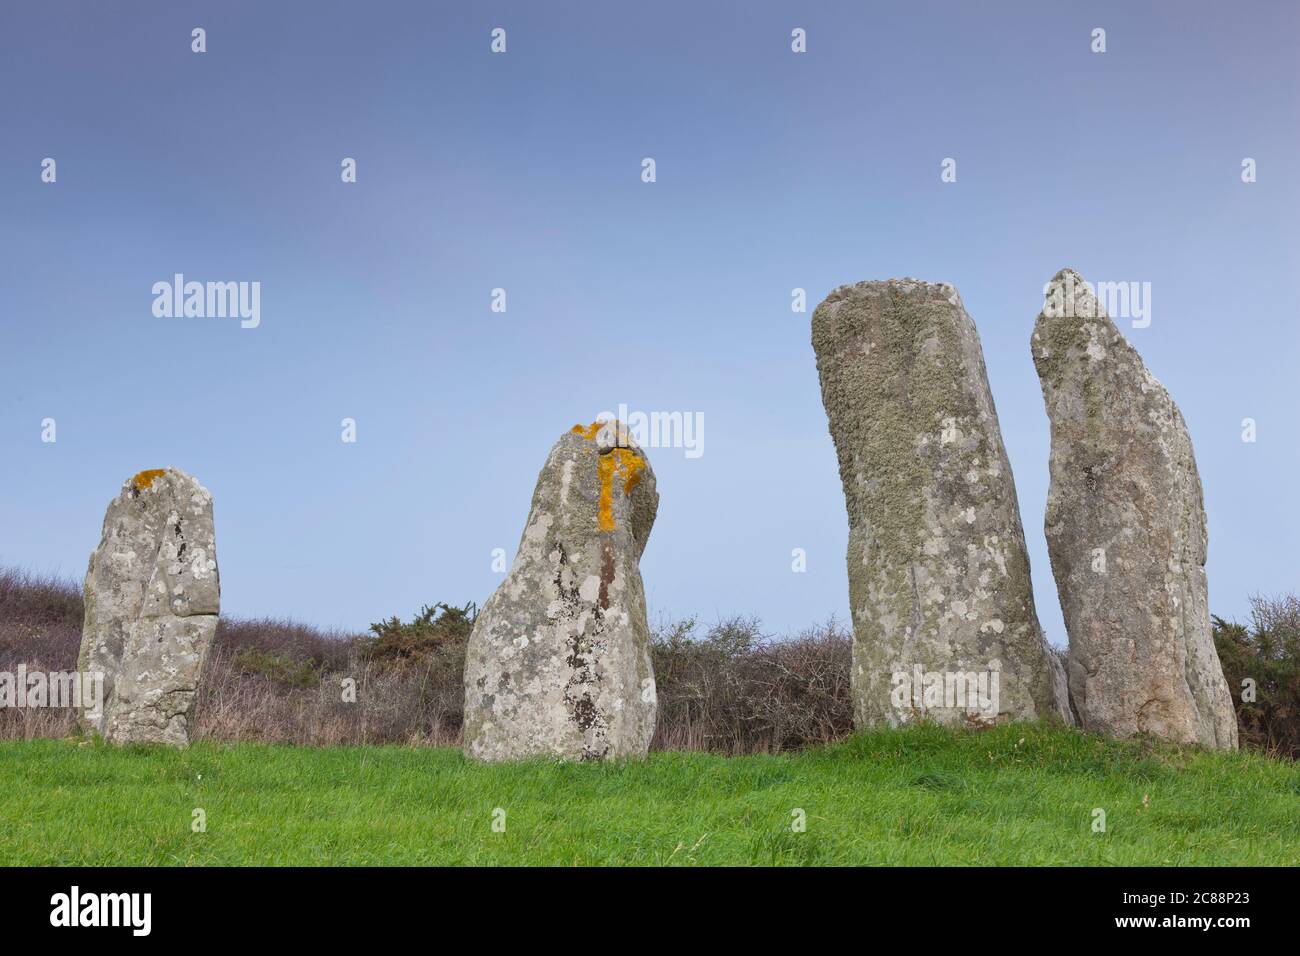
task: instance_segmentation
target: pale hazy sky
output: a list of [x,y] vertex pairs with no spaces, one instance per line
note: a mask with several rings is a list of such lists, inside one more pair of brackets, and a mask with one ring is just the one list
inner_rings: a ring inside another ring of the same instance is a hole
[[[5,3],[0,20],[0,479],[0,562],[81,578],[107,503],[129,474],[170,464],[193,473],[214,493],[225,611],[351,628],[437,600],[483,602],[502,578],[491,570],[492,548],[515,549],[539,467],[561,431],[608,408],[702,413],[705,454],[651,448],[662,504],[642,565],[652,615],[756,613],[776,633],[847,612],[844,506],[809,342],[811,309],[836,284],[905,275],[954,283],[978,326],[1021,502],[1041,618],[1054,644],[1065,640],[1042,532],[1050,435],[1028,345],[1044,282],[1067,264],[1091,280],[1151,282],[1151,326],[1123,329],[1181,406],[1194,438],[1209,512],[1211,609],[1241,616],[1249,593],[1297,588],[1300,536],[1297,314],[1300,6],[1290,3],[889,4],[605,3]],[[179,272],[194,280],[261,282],[261,324],[154,317],[151,286]],[[807,289],[809,313],[791,313],[792,288]],[[358,160],[358,183],[340,182],[342,158]],[[807,29],[808,53],[790,52],[792,28]],[[488,50],[493,27],[507,29],[507,53]],[[207,53],[190,52],[193,27],[207,29]],[[358,442],[340,442],[342,418],[356,419]],[[957,159],[957,182],[939,182],[944,157]],[[1242,158],[1257,160],[1258,182],[1241,182]],[[43,158],[57,160],[57,183],[40,182]],[[642,158],[656,159],[657,183],[641,182]],[[495,287],[507,289],[507,313],[489,310]],[[1107,52],[1090,51],[1093,27],[1107,30]],[[793,548],[807,550],[807,573],[790,571]],[[57,420],[57,443],[41,442],[42,419]],[[1240,440],[1244,417],[1257,420],[1258,441]]]

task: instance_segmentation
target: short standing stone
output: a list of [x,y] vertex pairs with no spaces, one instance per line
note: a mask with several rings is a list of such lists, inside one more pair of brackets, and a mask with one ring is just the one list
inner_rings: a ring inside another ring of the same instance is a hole
[[1121,736],[1144,732],[1173,741],[1229,749],[1237,747],[1237,726],[1230,695],[1212,639],[1205,572],[1207,533],[1201,486],[1188,430],[1177,406],[1105,312],[1090,288],[1073,270],[1061,270],[1049,284],[1045,305],[1034,326],[1031,347],[1051,425],[1050,485],[1045,526],[1049,549],[1070,643],[1068,674],[1072,702],[1085,729]]
[[217,625],[220,593],[211,496],[194,478],[175,468],[143,471],[127,481],[107,510],[100,544],[91,557],[85,583],[85,617],[78,669],[85,675],[103,674],[103,705],[99,714],[82,713],[83,724],[115,743],[156,743],[187,746],[200,673]]
[[1037,619],[1014,482],[1000,432],[977,332],[954,287],[909,278],[841,286],[814,311],[812,330],[823,399],[837,453],[849,520],[848,571],[854,632],[852,679],[856,725],[901,724],[924,718],[950,724],[979,724],[1056,715],[1071,723],[1060,662],[1046,644]]
[[621,424],[597,422],[565,433],[552,449],[539,475],[519,549],[508,575],[480,612],[469,642],[465,675],[464,751],[468,757],[489,761],[547,757],[574,760],[597,760],[641,756],[647,752],[655,727],[656,704],[644,591],[638,564],[655,518],[659,496],[649,462]]

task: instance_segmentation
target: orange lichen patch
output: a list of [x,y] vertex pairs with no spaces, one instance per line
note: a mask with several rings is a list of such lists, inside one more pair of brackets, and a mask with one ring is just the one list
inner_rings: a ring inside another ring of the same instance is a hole
[[629,449],[615,448],[609,453],[599,456],[598,463],[599,491],[598,516],[598,525],[601,531],[613,531],[615,527],[613,511],[613,483],[616,476],[621,473],[623,477],[623,491],[624,497],[628,496],[641,480],[645,466],[645,462],[641,455]]
[[149,488],[153,483],[157,479],[165,474],[165,469],[153,469],[139,472],[131,480],[137,490],[142,491]]
[[616,430],[617,446],[598,455],[599,500],[598,505],[598,525],[601,531],[612,531],[616,528],[613,512],[613,484],[616,476],[621,475],[623,479],[623,493],[626,498],[640,482],[646,465],[644,457],[637,451],[623,444],[631,440],[626,426],[616,421],[597,420],[588,425],[577,424],[570,430],[588,440],[595,440],[602,428],[613,426]]
[[646,461],[640,454],[626,449],[616,449],[614,454],[620,457],[620,465],[624,471],[624,496],[630,495],[631,491],[639,484],[646,466]]

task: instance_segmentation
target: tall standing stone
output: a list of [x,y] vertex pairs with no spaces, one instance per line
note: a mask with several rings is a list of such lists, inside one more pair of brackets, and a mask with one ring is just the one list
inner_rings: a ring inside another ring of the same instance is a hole
[[[849,519],[848,574],[854,633],[852,680],[856,725],[901,724],[924,718],[950,724],[980,724],[1055,714],[1072,723],[1060,662],[1046,644],[1037,619],[1014,482],[1002,440],[976,328],[952,286],[907,278],[839,286],[817,307],[812,320],[812,338],[830,430],[836,448]],[[980,679],[986,682],[985,698],[978,702],[960,691]]]
[[1173,741],[1229,749],[1237,747],[1237,726],[1230,695],[1212,639],[1205,572],[1207,533],[1201,486],[1190,437],[1179,408],[1110,319],[1092,291],[1075,271],[1060,271],[1049,284],[1044,308],[1035,322],[1031,346],[1051,424],[1050,485],[1045,526],[1049,550],[1070,642],[1068,673],[1072,701],[1085,729],[1121,736],[1144,732]]
[[487,761],[548,757],[575,760],[601,760],[645,755],[655,729],[656,703],[644,590],[638,564],[654,521],[658,502],[655,479],[647,459],[620,423],[595,423],[568,431],[553,447],[539,475],[519,549],[509,573],[479,614],[469,641],[465,674],[464,752],[470,757]]
[[176,468],[144,471],[128,480],[106,511],[100,544],[91,557],[85,581],[85,618],[78,666],[83,675],[103,674],[103,705],[99,714],[82,713],[83,724],[115,743],[157,743],[187,746],[200,673],[217,625],[220,593],[211,495],[194,478]]

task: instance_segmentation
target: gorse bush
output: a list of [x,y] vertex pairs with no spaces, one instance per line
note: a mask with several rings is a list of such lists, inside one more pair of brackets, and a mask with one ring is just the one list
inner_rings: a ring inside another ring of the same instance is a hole
[[423,607],[410,622],[403,622],[396,616],[370,626],[372,637],[363,639],[362,650],[367,659],[405,665],[421,666],[436,660],[460,660],[463,668],[464,650],[477,616],[478,606],[472,603],[457,608],[444,602]]
[[1256,596],[1251,598],[1251,620],[1249,626],[1226,621],[1216,616],[1213,620],[1215,643],[1233,699],[1243,744],[1293,759],[1300,758],[1300,599],[1294,593],[1275,598]]

